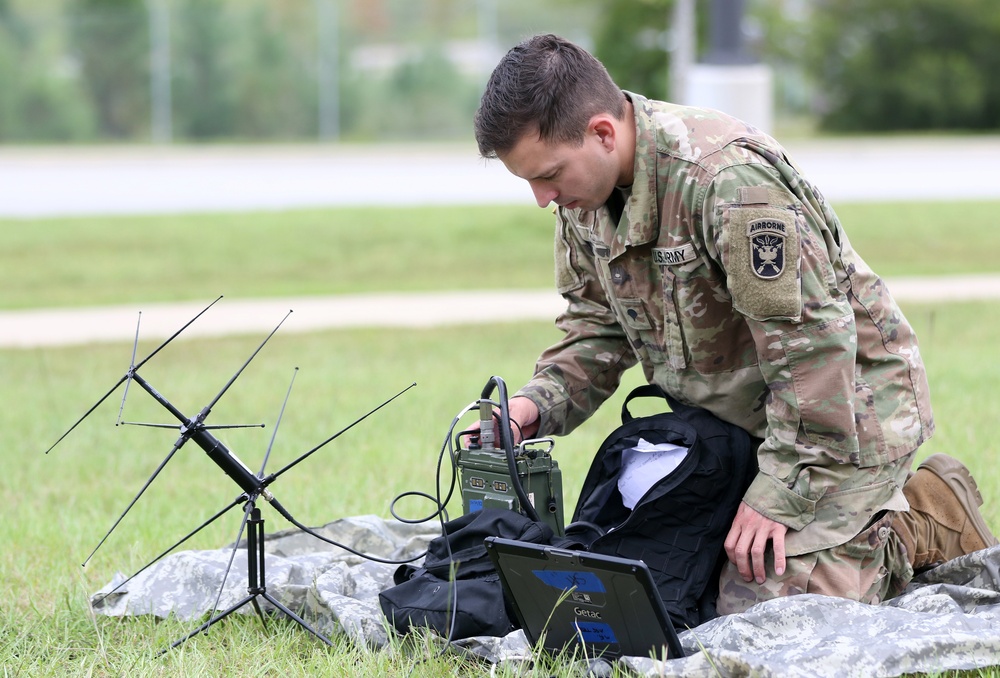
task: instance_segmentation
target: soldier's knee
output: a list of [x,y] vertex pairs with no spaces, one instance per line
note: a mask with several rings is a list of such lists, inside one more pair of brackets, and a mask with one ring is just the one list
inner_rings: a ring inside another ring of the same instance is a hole
[[743,581],[735,566],[727,562],[721,574],[717,610],[719,614],[730,614],[744,611],[755,604],[766,600],[805,593],[825,595],[876,604],[899,593],[912,575],[912,570],[891,529],[893,514],[887,513],[871,523],[860,533],[846,543],[827,549],[787,558],[785,574],[777,576],[769,559],[767,565],[767,580],[760,585]]
[[808,572],[804,573],[799,562],[800,558],[786,558],[786,569],[782,576],[775,575],[772,559],[768,558],[765,581],[761,584],[744,581],[734,564],[727,562],[720,576],[719,596],[716,604],[717,612],[721,615],[743,612],[757,603],[772,599],[805,593],[808,582]]

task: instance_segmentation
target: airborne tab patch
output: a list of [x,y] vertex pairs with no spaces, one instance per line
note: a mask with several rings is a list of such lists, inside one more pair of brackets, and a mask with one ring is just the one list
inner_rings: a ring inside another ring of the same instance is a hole
[[750,239],[751,267],[756,276],[764,280],[772,280],[781,276],[785,266],[785,240],[787,236],[787,226],[784,222],[772,219],[762,218],[750,222],[747,226],[747,235]]

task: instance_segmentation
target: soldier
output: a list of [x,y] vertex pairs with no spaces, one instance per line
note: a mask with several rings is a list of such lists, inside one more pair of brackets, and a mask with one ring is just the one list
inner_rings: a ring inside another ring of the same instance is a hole
[[556,321],[565,336],[540,356],[532,379],[509,400],[515,438],[567,434],[586,419],[617,389],[623,371],[639,362],[647,380],[683,402],[706,409],[758,437],[758,473],[745,494],[724,545],[729,560],[721,575],[718,612],[733,613],[773,597],[810,592],[875,603],[898,594],[917,570],[997,543],[978,510],[983,501],[968,470],[959,461],[938,453],[910,472],[917,449],[934,429],[925,371],[913,332],[884,283],[854,251],[835,213],[771,136],[720,112],[650,100],[617,87],[599,61],[576,45],[552,35],[540,35],[512,48],[493,71],[474,121],[480,155],[500,159],[509,171],[527,181],[540,208],[556,203],[556,283],[568,306]]

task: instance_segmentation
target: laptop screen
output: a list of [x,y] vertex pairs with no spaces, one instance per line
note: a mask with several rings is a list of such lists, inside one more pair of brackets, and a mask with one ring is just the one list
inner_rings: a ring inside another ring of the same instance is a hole
[[649,656],[664,659],[684,656],[679,640],[660,599],[648,569],[642,561],[556,548],[550,546],[491,537],[485,540],[488,552],[500,576],[505,593],[526,636],[533,647],[539,645],[551,652],[578,649],[587,657]]

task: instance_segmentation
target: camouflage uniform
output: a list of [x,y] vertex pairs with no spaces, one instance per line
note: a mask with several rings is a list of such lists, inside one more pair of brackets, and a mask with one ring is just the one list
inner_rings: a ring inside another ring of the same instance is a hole
[[913,332],[884,284],[854,251],[835,214],[772,138],[721,113],[652,101],[631,93],[637,129],[634,181],[617,224],[607,206],[591,211],[557,209],[556,286],[569,304],[556,323],[566,336],[540,356],[533,379],[519,392],[539,405],[541,435],[566,434],[586,419],[617,389],[623,371],[639,362],[647,378],[681,401],[706,408],[763,440],[758,452],[759,473],[744,496],[748,506],[786,526],[787,573],[777,578],[770,563],[765,585],[746,584],[731,563],[721,581],[720,612],[736,612],[760,600],[802,592],[826,593],[874,603],[897,593],[913,574],[891,526],[893,512],[909,508],[901,490],[917,447],[934,432],[926,375]]

